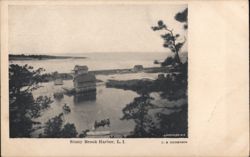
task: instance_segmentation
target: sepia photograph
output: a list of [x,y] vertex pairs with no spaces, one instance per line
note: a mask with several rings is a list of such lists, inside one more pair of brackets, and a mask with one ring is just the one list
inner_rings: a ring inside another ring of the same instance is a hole
[[218,1],[182,0],[139,0],[134,1],[128,0],[73,0],[0,0],[1,39],[0,43],[1,75],[0,93],[1,103],[1,128],[0,132],[1,146],[0,151],[2,157],[35,156],[45,157],[54,156],[72,156],[76,157],[91,156],[138,156],[170,156],[177,157],[181,156],[222,157],[234,156],[249,157],[249,2],[245,0],[222,0]]
[[188,6],[184,4],[152,5],[129,5],[115,4],[113,5],[89,5],[65,6],[55,5],[51,6],[41,5],[37,6],[23,5],[13,5],[8,7],[9,63],[9,138],[16,138],[188,138],[188,44]]

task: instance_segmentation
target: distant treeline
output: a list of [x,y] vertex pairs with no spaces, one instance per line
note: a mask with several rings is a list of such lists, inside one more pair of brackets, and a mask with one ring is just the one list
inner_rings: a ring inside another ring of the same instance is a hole
[[78,59],[84,59],[87,57],[80,57],[64,56],[59,56],[43,55],[32,55],[16,54],[9,54],[9,60],[39,60],[54,59],[71,59],[69,58]]

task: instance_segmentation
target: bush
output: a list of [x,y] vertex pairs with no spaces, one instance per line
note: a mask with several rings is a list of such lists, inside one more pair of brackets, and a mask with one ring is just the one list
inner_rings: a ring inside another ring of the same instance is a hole
[[33,126],[39,123],[32,120],[41,116],[43,110],[47,109],[50,105],[49,104],[53,101],[49,97],[45,96],[41,96],[37,98],[34,98],[32,92],[40,87],[40,86],[37,84],[41,82],[41,73],[44,69],[39,68],[39,69],[34,70],[33,67],[26,65],[22,66],[15,64],[10,64],[9,67],[9,109],[10,121],[9,125],[10,129],[10,138],[30,137],[32,132],[36,130]]
[[41,137],[52,138],[72,138],[77,137],[77,132],[74,124],[68,123],[63,126],[63,118],[62,120],[63,115],[62,113],[47,121],[45,125],[44,136]]
[[69,138],[76,137],[78,133],[77,132],[74,124],[68,123],[64,125],[64,127],[61,132],[61,136],[65,138]]
[[163,66],[173,65],[175,63],[175,59],[172,57],[168,57],[164,60],[165,61],[160,64]]

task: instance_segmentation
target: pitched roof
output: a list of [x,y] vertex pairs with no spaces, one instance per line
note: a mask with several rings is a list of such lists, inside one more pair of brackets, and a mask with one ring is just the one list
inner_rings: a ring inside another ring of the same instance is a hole
[[143,68],[143,66],[141,65],[135,65],[134,68]]
[[77,65],[74,67],[74,71],[82,70],[86,70],[87,72],[88,68],[86,65],[82,66]]

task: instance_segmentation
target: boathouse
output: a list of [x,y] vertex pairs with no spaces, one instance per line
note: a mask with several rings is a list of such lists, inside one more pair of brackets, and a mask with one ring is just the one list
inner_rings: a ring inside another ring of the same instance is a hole
[[82,93],[92,91],[96,91],[96,78],[94,74],[92,74],[88,73],[88,67],[86,66],[80,66],[76,65],[74,69],[75,74],[74,77],[73,81],[74,85],[74,86],[76,93]]
[[63,80],[60,78],[56,78],[54,81],[54,85],[63,85]]
[[143,70],[143,66],[141,65],[135,65],[133,69],[133,71],[138,72],[138,71],[142,71]]
[[81,66],[77,65],[73,68],[75,69],[73,70],[75,75],[86,74],[88,73],[88,67],[84,65],[85,66]]

